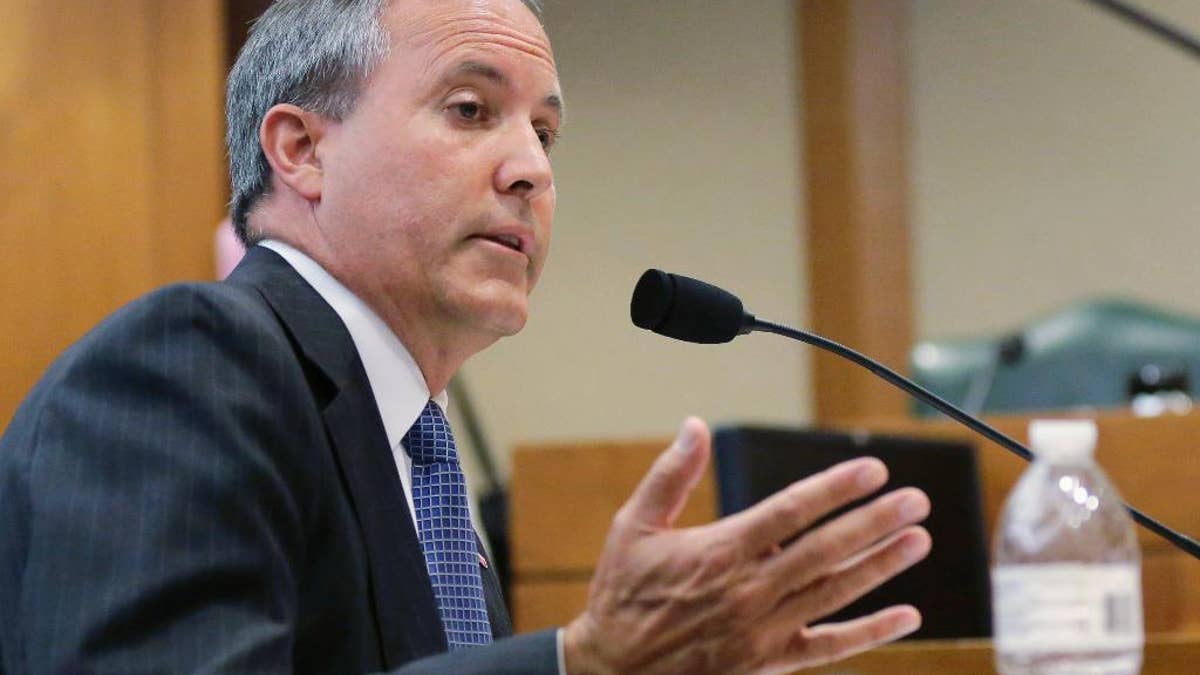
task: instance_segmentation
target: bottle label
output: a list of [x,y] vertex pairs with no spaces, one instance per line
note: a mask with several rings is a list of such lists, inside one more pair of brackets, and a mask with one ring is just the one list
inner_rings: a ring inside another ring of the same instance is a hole
[[1140,568],[1138,564],[1101,564],[1056,563],[997,566],[992,571],[994,626],[994,641],[997,651],[1011,653],[1056,651],[1078,652],[1099,650],[1110,651],[1140,649],[1144,642],[1142,615]]

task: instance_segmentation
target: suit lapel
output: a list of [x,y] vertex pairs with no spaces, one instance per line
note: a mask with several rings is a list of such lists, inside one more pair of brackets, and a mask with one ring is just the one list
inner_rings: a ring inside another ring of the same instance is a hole
[[365,542],[374,610],[386,669],[419,657],[448,649],[424,558],[370,386],[354,345],[338,315],[280,256],[266,248],[254,247],[230,279],[233,283],[248,282],[259,290],[293,338],[304,358],[326,378],[327,392],[317,398],[323,406],[323,417]]

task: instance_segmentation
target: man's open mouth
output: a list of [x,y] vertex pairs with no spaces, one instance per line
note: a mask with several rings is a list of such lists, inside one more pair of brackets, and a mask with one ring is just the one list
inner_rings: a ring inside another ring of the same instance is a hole
[[498,243],[517,252],[522,252],[521,240],[516,235],[484,235],[482,238]]

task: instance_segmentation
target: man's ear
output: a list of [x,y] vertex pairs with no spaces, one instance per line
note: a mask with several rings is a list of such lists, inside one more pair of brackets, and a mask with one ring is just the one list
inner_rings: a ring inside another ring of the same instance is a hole
[[329,120],[318,114],[291,104],[279,104],[272,107],[264,117],[259,131],[261,147],[275,175],[279,180],[306,200],[315,201],[320,199],[322,191],[323,168],[317,152],[318,145],[324,136]]

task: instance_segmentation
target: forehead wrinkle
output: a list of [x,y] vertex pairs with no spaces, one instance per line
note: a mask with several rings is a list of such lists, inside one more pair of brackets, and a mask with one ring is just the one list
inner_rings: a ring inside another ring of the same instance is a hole
[[534,34],[521,29],[510,19],[496,12],[478,6],[472,11],[450,8],[440,4],[424,12],[401,13],[397,20],[398,24],[397,37],[409,41],[411,46],[423,47],[442,42],[457,35],[470,34],[486,37],[492,36],[553,65],[553,55],[548,41],[539,23]]
[[535,41],[516,36],[506,31],[484,30],[463,30],[451,32],[435,38],[433,46],[434,54],[430,61],[430,66],[435,66],[450,57],[451,53],[461,49],[475,47],[482,51],[491,48],[497,47],[516,50],[533,57],[544,64],[557,80],[557,75],[552,53]]
[[419,39],[425,35],[429,35],[433,41],[444,39],[457,35],[472,35],[497,38],[524,46],[524,50],[546,60],[553,59],[548,41],[539,36],[532,36],[518,29],[491,20],[479,18],[449,20],[439,26],[434,26],[420,34],[413,34],[414,38]]

